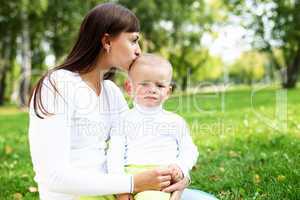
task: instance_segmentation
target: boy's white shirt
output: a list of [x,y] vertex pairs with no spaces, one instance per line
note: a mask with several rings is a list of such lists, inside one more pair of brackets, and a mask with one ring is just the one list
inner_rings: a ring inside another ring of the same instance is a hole
[[35,179],[38,184],[39,189],[40,199],[55,200],[72,200],[79,196],[86,195],[100,195],[122,193],[129,193],[132,189],[132,176],[116,174],[115,175],[107,174],[106,163],[106,141],[109,137],[109,131],[111,126],[120,116],[120,112],[128,109],[127,104],[120,90],[113,82],[106,80],[101,83],[102,89],[99,97],[84,83],[78,74],[64,70],[58,70],[52,73],[51,78],[55,84],[60,94],[55,93],[47,77],[43,82],[42,95],[42,100],[45,107],[50,113],[55,112],[56,114],[42,119],[38,118],[34,113],[32,101],[30,107],[30,115],[29,134],[30,150],[35,174]]
[[177,164],[181,169],[185,176],[189,177],[189,172],[196,163],[198,156],[198,151],[196,146],[194,145],[187,125],[183,118],[176,114],[164,110],[162,106],[154,107],[144,107],[135,103],[133,108],[123,113],[119,122],[115,123],[111,131],[110,142],[107,159],[108,169],[109,173],[113,173],[120,174],[124,173],[124,165],[161,165],[166,166],[172,164]]

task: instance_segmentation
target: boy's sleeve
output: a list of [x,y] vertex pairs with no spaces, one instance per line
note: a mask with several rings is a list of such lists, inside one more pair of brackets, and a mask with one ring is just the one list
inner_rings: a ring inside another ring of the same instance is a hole
[[178,123],[179,127],[178,143],[179,149],[179,155],[178,160],[176,164],[180,167],[184,175],[184,176],[189,178],[189,172],[196,163],[199,154],[197,148],[193,142],[190,133],[189,129],[185,121],[183,119]]

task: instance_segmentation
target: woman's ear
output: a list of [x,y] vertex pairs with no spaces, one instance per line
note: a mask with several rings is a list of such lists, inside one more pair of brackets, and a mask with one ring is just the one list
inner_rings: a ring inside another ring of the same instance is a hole
[[110,52],[111,48],[111,36],[109,34],[105,33],[103,37],[102,36],[101,41],[104,51],[106,51],[108,53]]
[[124,88],[128,95],[131,96],[132,94],[132,86],[131,81],[127,79],[124,84]]

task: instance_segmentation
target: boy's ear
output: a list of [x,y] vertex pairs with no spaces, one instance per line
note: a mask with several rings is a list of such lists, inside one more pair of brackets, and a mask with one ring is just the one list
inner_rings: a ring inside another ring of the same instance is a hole
[[170,85],[167,93],[168,97],[169,96],[171,95],[173,91],[173,87],[171,86]]
[[131,96],[132,94],[132,85],[130,81],[130,80],[127,79],[124,84],[124,88],[128,95]]

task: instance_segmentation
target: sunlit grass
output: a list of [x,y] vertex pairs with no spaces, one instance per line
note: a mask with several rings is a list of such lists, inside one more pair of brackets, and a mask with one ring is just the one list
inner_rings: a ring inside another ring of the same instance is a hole
[[[191,187],[203,190],[212,193],[221,199],[289,199],[296,200],[300,199],[300,133],[299,89],[286,92],[281,90],[264,90],[254,93],[248,89],[224,93],[206,93],[177,96],[167,101],[164,108],[178,113],[184,117],[190,126],[192,136],[200,152],[200,156],[197,164],[192,172],[193,182]],[[12,106],[8,106],[0,108],[0,192],[0,199],[39,199],[35,189],[36,185],[33,180],[33,174],[27,140],[28,118],[27,114]]]

